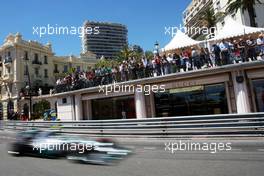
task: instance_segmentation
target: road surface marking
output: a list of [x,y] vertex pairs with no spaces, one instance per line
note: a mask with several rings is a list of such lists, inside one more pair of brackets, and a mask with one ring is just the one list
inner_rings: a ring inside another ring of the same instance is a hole
[[144,147],[145,150],[155,150],[157,148],[155,147]]
[[242,151],[242,149],[233,149],[230,151]]
[[20,152],[8,151],[9,154],[14,154],[18,155],[19,153]]

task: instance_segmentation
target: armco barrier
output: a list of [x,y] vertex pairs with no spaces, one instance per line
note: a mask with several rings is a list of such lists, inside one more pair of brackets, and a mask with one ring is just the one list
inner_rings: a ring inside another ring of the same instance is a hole
[[156,137],[184,137],[207,136],[264,136],[264,113],[253,113],[249,114],[237,114],[215,115],[193,116],[172,117],[164,118],[131,119],[113,120],[100,120],[78,121],[55,121],[57,122],[43,121],[2,121],[2,125],[4,129],[13,130],[21,130],[37,128],[40,129],[51,129],[58,130],[64,133],[75,133],[86,134],[90,136],[119,136]]

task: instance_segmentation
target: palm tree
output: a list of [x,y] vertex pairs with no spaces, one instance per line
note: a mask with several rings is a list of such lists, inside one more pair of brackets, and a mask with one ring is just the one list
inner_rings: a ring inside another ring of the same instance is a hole
[[215,32],[215,28],[217,21],[217,19],[213,9],[211,8],[207,8],[202,14],[199,20],[204,26],[211,30],[212,34],[213,33]]
[[126,45],[120,52],[118,55],[119,58],[123,60],[129,60],[127,59],[133,55],[133,51]]
[[249,15],[250,21],[250,25],[254,27],[257,27],[255,17],[255,12],[254,5],[257,3],[261,4],[263,3],[259,0],[229,0],[228,3],[228,7],[226,11],[229,13],[233,13],[239,11],[237,10],[241,9],[243,14],[247,9]]

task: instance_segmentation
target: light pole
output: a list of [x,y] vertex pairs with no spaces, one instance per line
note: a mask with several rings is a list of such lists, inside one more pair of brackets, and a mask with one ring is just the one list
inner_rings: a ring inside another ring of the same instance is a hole
[[154,45],[157,56],[159,53],[159,44],[157,40],[155,44]]
[[28,80],[28,85],[26,85],[26,89],[28,93],[29,99],[29,115],[28,113],[29,117],[29,120],[31,120],[32,110],[32,101],[31,86],[31,81],[30,77],[28,64],[28,60],[25,60],[26,66],[26,72]]

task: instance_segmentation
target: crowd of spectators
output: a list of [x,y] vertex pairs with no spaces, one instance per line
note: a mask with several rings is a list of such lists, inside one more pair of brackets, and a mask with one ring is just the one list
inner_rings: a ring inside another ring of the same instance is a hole
[[250,36],[246,38],[223,40],[219,43],[212,45],[211,49],[205,48],[201,48],[197,46],[190,48],[183,48],[180,53],[170,54],[172,53],[165,54],[161,56],[157,54],[152,58],[147,58],[143,56],[139,58],[132,57],[119,63],[119,65],[112,65],[111,67],[103,66],[95,68],[91,68],[89,71],[75,72],[67,75],[66,77],[58,79],[56,83],[56,92],[62,92],[103,85],[110,84],[114,82],[121,82],[143,78],[159,76],[174,73],[216,67],[224,65],[255,61],[256,60],[264,60],[264,35],[262,34],[256,39]]

